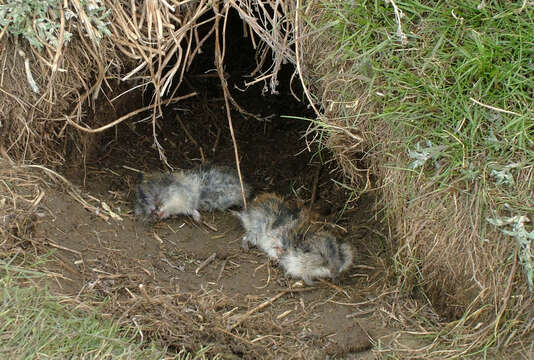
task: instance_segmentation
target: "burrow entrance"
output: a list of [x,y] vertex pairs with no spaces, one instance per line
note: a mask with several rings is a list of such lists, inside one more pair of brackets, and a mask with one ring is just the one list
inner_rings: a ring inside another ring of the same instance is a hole
[[[107,298],[101,309],[138,333],[139,338],[152,338],[171,348],[194,350],[210,345],[209,353],[222,354],[228,358],[323,358],[327,355],[346,356],[370,349],[369,336],[377,337],[389,333],[387,321],[376,311],[379,291],[384,285],[384,268],[378,259],[384,258],[384,239],[373,216],[371,196],[358,197],[342,185],[342,175],[329,153],[304,136],[309,125],[308,121],[292,118],[314,118],[304,102],[296,100],[292,93],[302,98],[298,82],[290,83],[292,68],[287,64],[280,74],[279,95],[265,94],[263,82],[243,90],[243,76],[256,67],[255,52],[248,39],[242,39],[241,24],[237,17],[228,23],[226,70],[232,95],[241,106],[261,119],[247,117],[234,110],[232,114],[242,172],[256,192],[273,191],[290,198],[297,198],[308,204],[314,197],[314,206],[337,233],[354,246],[357,255],[354,267],[342,276],[338,284],[316,283],[313,287],[287,292],[294,280],[287,279],[279,268],[258,251],[241,251],[240,240],[243,232],[238,221],[228,213],[203,214],[209,226],[199,225],[187,217],[178,217],[153,225],[142,224],[134,218],[131,201],[135,190],[136,173],[130,169],[145,171],[166,171],[153,145],[152,122],[142,114],[99,136],[82,167],[68,166],[64,172],[72,182],[82,187],[89,196],[107,203],[123,220],[107,219],[85,210],[70,197],[55,191],[45,200],[46,215],[38,223],[36,236],[60,246],[54,256],[58,261],[57,270],[66,278],[57,285],[61,292],[80,297]],[[168,163],[177,168],[191,168],[203,161],[235,166],[234,149],[226,116],[222,91],[213,67],[213,55],[207,49],[192,66],[183,83],[184,92],[197,91],[200,95],[166,108],[156,130],[158,140],[164,148]],[[130,93],[114,106],[114,114],[127,113],[131,107],[150,100],[150,93]],[[96,112],[97,124],[113,121],[105,110]],[[202,262],[211,257],[215,258],[204,266]],[[256,308],[248,317],[243,315]]]

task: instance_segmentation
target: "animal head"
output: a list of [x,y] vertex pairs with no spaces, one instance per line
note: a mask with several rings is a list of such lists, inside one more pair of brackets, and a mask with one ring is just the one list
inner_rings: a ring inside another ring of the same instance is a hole
[[159,210],[161,204],[161,200],[158,193],[151,187],[144,186],[143,184],[139,184],[137,191],[136,215],[145,219],[145,220],[149,220],[153,218],[162,218]]

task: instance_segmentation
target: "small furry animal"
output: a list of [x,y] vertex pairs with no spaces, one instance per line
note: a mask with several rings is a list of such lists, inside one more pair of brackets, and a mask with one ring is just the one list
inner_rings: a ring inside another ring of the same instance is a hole
[[281,197],[273,193],[263,193],[258,196],[249,204],[248,208],[238,212],[233,210],[232,213],[239,218],[246,232],[242,239],[242,246],[244,250],[248,251],[250,244],[257,247],[263,251],[273,260],[277,260],[284,250],[283,241],[284,234],[292,228],[297,223],[297,219],[301,216],[298,209],[293,208]]
[[306,284],[311,285],[313,279],[326,277],[335,278],[342,272],[348,269],[353,261],[353,249],[348,243],[340,243],[330,232],[322,231],[312,222],[313,214],[303,207],[292,206],[280,196],[272,193],[264,193],[255,198],[248,208],[239,212],[232,211],[240,220],[247,233],[242,237],[242,247],[247,251],[250,244],[257,247],[263,251],[273,260],[277,260],[287,274],[293,277],[303,279]]
[[283,251],[279,259],[280,264],[287,274],[293,277],[302,279],[306,284],[311,285],[314,278],[335,278],[342,272],[348,269],[353,261],[353,254],[352,247],[347,243],[341,243],[330,233],[323,231],[316,232],[308,230],[308,223],[304,220],[286,233],[283,239]]
[[[242,206],[243,204],[240,182],[236,171],[225,166],[203,165],[194,169],[180,171],[170,174],[157,174],[144,179],[142,175],[137,188],[135,213],[144,220],[157,219],[164,219],[170,216],[180,214],[192,216],[196,221],[200,221],[201,216],[199,210],[203,211],[224,210],[234,206]],[[245,196],[249,196],[251,191],[249,186],[245,184]]]

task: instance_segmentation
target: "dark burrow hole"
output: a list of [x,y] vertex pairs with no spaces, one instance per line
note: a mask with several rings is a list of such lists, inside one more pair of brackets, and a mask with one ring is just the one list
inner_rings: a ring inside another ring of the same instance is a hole
[[[84,135],[85,143],[71,144],[73,157],[63,171],[71,181],[80,186],[95,199],[104,201],[125,218],[123,222],[103,221],[62,199],[54,205],[61,210],[53,225],[43,230],[46,236],[56,240],[60,245],[83,253],[93,267],[108,274],[117,274],[117,280],[97,283],[95,291],[104,296],[129,298],[124,289],[133,289],[141,283],[165,293],[196,294],[202,288],[216,289],[229,298],[227,311],[248,305],[248,295],[264,298],[272,296],[292,283],[275,264],[266,265],[266,257],[257,251],[244,252],[239,244],[243,231],[239,221],[228,212],[206,214],[207,221],[218,229],[207,228],[182,215],[152,225],[134,220],[132,203],[138,178],[136,170],[144,172],[164,172],[169,170],[155,148],[151,115],[149,110],[93,137]],[[386,246],[375,226],[372,195],[361,196],[344,184],[343,174],[333,155],[310,135],[305,135],[315,114],[308,108],[297,77],[291,84],[294,67],[284,64],[278,76],[277,95],[265,90],[263,81],[245,89],[244,83],[254,79],[246,76],[256,68],[256,53],[249,38],[244,38],[242,20],[234,14],[227,22],[225,70],[230,92],[240,106],[261,119],[243,115],[232,107],[232,117],[243,178],[259,193],[270,190],[308,205],[314,196],[314,208],[337,236],[353,245],[357,265],[338,279],[347,292],[345,303],[364,301],[369,294],[368,286],[386,277],[375,259],[384,253]],[[205,43],[202,54],[197,55],[174,97],[196,91],[199,95],[163,108],[163,116],[156,122],[156,136],[165,152],[167,163],[176,168],[194,168],[204,161],[235,167],[235,152],[230,133],[221,85],[214,68],[213,38]],[[328,303],[333,287],[319,285],[318,289],[301,294],[307,303],[317,302],[325,305],[314,309],[319,318],[308,319],[313,329],[308,345],[321,347],[322,341],[335,332],[344,333],[355,325],[348,316],[351,309]],[[131,91],[112,104],[102,95],[95,112],[86,121],[93,127],[105,125],[130,112],[152,103],[151,92]],[[208,327],[199,332],[195,319],[190,328],[185,323],[183,333],[191,333],[191,347],[215,340],[224,352],[230,340],[231,352],[239,354],[250,352],[250,348]],[[78,293],[86,280],[95,277],[91,267],[79,274],[70,274],[80,282],[69,285],[74,295]],[[273,311],[282,312],[295,307],[296,296],[277,301]],[[369,343],[363,332],[338,346],[351,348]],[[260,333],[266,332],[264,319],[259,318],[244,325]],[[181,339],[170,336],[161,339],[165,346],[189,347]],[[197,275],[195,267],[215,252],[216,259]],[[142,308],[143,317],[149,312],[158,319],[165,307]],[[112,98],[126,89],[122,86],[106,97]],[[75,153],[85,153],[83,160],[76,162]],[[192,296],[191,306],[198,305]],[[112,307],[109,312],[122,311]],[[373,326],[373,320],[363,326]],[[263,72],[270,67],[266,62]],[[172,315],[169,323],[176,321]]]
[[[314,206],[330,221],[336,221],[351,208],[355,206],[358,198],[354,192],[342,186],[343,176],[329,151],[317,142],[311,141],[314,134],[305,136],[314,114],[304,96],[298,76],[293,78],[295,67],[290,64],[283,64],[278,75],[277,94],[272,94],[268,83],[261,81],[248,87],[244,84],[255,80],[249,76],[257,66],[256,59],[260,56],[253,47],[250,37],[244,37],[242,20],[233,12],[228,20],[226,35],[226,54],[224,68],[231,94],[241,107],[259,118],[244,115],[232,107],[232,118],[241,169],[245,180],[252,185],[256,192],[273,191],[308,204],[316,190]],[[197,166],[203,161],[235,167],[235,154],[226,112],[222,88],[214,64],[214,35],[203,44],[202,54],[197,55],[174,96],[195,92],[199,95],[163,108],[163,116],[156,122],[156,136],[164,151],[167,162],[172,167],[185,169]],[[119,192],[132,199],[137,175],[131,168],[146,172],[170,171],[155,149],[151,113],[148,111],[94,137],[81,166],[69,165],[64,171],[74,182],[86,186],[87,190],[106,196]],[[101,100],[92,120],[93,124],[102,125],[142,106],[150,105],[154,95],[149,91],[124,94],[112,107],[107,100]],[[266,71],[272,64],[266,62],[260,71]],[[198,33],[207,32],[211,25],[207,24]],[[273,59],[270,52],[266,59]]]

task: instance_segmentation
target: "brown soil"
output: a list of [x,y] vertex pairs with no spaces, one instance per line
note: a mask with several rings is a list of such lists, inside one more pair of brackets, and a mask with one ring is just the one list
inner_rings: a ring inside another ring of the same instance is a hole
[[[315,145],[308,151],[302,137],[308,123],[299,120],[279,119],[268,122],[245,120],[235,113],[234,118],[243,175],[257,192],[274,191],[290,198],[298,197],[303,203],[309,202],[317,174],[317,199],[314,206],[326,220],[337,223],[331,228],[353,245],[356,252],[355,266],[344,274],[336,283],[316,282],[312,288],[295,285],[296,280],[286,278],[281,270],[258,251],[244,252],[239,245],[243,231],[237,219],[227,212],[203,213],[204,224],[198,224],[188,217],[178,217],[153,225],[142,224],[133,217],[131,202],[136,182],[135,173],[123,166],[149,171],[161,169],[156,151],[151,148],[150,124],[140,123],[133,127],[124,125],[97,140],[102,144],[84,168],[70,168],[63,171],[87,194],[109,205],[123,220],[104,220],[96,214],[86,210],[71,197],[60,191],[50,191],[42,204],[46,215],[36,223],[35,238],[52,247],[57,264],[53,269],[66,277],[55,286],[59,292],[99,304],[102,299],[107,299],[100,308],[104,316],[114,316],[125,326],[135,329],[139,337],[154,339],[171,349],[199,350],[203,346],[211,345],[210,352],[222,354],[224,358],[323,358],[327,356],[372,359],[370,336],[375,338],[391,332],[376,313],[374,300],[384,282],[383,265],[376,260],[384,256],[383,240],[373,219],[372,198],[367,197],[346,203],[351,194],[333,180],[340,181],[340,174],[330,163],[320,167]],[[220,103],[188,103],[188,113],[180,116],[192,137],[202,148],[202,152],[211,162],[234,165],[234,151]],[[159,140],[166,149],[169,163],[184,168],[198,165],[201,152],[198,146],[187,137],[178,122],[166,119]],[[243,314],[282,292],[279,298],[244,319]],[[199,271],[199,265],[213,254],[215,258]],[[166,117],[173,118],[177,115],[171,111]]]

